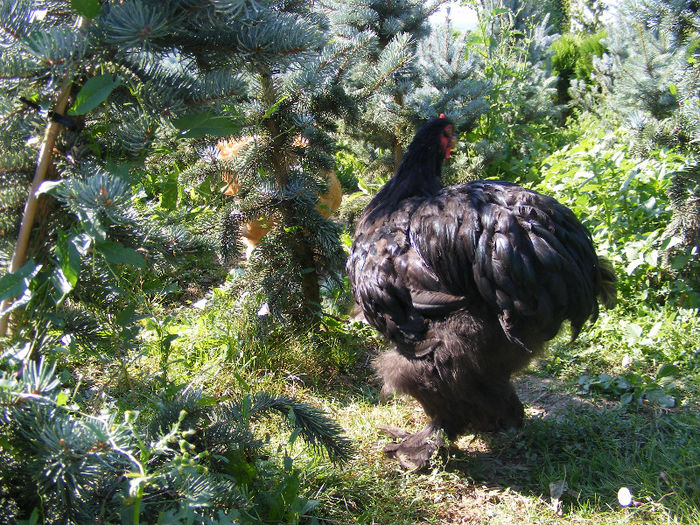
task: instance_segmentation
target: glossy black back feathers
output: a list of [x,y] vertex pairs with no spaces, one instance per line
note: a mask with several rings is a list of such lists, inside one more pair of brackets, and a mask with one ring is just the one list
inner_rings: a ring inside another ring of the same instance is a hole
[[418,356],[429,354],[445,335],[444,325],[456,317],[484,319],[487,326],[498,326],[511,343],[525,350],[537,347],[557,333],[563,321],[569,318],[575,337],[588,317],[596,318],[598,310],[596,297],[615,276],[600,265],[589,234],[570,210],[551,198],[506,182],[480,181],[443,188],[439,176],[445,152],[441,145],[441,135],[450,122],[441,118],[431,120],[419,130],[407,151],[397,173],[370,203],[359,222],[347,267],[353,292],[368,321],[392,340],[404,354]]

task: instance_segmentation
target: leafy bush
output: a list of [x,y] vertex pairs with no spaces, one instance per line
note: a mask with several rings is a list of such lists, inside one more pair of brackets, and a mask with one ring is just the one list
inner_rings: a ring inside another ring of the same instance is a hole
[[640,406],[644,401],[658,404],[665,408],[672,408],[676,406],[677,400],[674,394],[676,387],[674,382],[679,373],[678,367],[668,364],[660,365],[654,380],[636,373],[628,373],[613,377],[608,374],[600,374],[595,377],[584,375],[579,378],[578,383],[584,393],[595,391],[620,399],[621,404],[628,404],[635,403]]
[[538,188],[545,193],[550,193],[573,210],[592,233],[598,249],[613,261],[620,279],[618,286],[623,304],[633,305],[639,299],[657,304],[673,301],[687,307],[700,307],[696,281],[689,270],[698,266],[698,258],[691,248],[672,253],[666,265],[664,254],[679,243],[677,239],[664,237],[664,231],[671,217],[666,192],[675,171],[685,163],[681,155],[658,150],[647,159],[639,160],[632,155],[626,135],[622,131],[608,132],[591,120],[583,120],[581,125],[591,127],[578,142],[566,146],[545,159],[542,165],[542,181]]
[[700,303],[700,288],[697,277],[700,264],[696,248],[681,246],[680,239],[665,234],[671,214],[666,192],[677,170],[685,166],[686,160],[680,154],[658,150],[643,160],[632,155],[629,137],[622,130],[610,131],[589,115],[577,124],[587,130],[576,140],[543,160],[542,180],[536,189],[552,195],[572,209],[591,232],[598,252],[613,261],[618,278],[618,308],[604,314],[574,345],[554,344],[547,370],[554,373],[568,368],[570,373],[579,374],[579,387],[585,392],[597,392],[620,399],[624,403],[649,402],[658,406],[672,406],[695,391],[694,380],[700,372],[700,364],[692,342],[700,329],[696,313]]

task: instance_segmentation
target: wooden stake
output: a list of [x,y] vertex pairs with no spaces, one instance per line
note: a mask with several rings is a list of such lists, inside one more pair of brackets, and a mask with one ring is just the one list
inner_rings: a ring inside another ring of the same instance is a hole
[[[21,268],[26,262],[27,249],[37,209],[38,200],[35,194],[45,179],[48,171],[52,164],[53,149],[57,138],[61,130],[61,124],[50,120],[45,131],[43,143],[38,156],[37,164],[31,188],[25,204],[23,217],[20,226],[18,237],[9,269],[10,274]],[[72,74],[68,73],[66,77],[53,111],[58,114],[64,114],[72,85]],[[9,317],[9,312],[0,318],[0,337],[4,337],[7,332]],[[0,310],[2,311],[12,303],[13,299],[9,298],[3,301]]]

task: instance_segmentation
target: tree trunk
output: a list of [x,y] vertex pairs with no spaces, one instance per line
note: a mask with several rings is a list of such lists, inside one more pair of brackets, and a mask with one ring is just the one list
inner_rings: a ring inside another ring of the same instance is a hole
[[[306,233],[299,229],[293,236],[289,247],[296,266],[302,270],[301,283],[305,314],[307,314],[310,321],[314,322],[321,310],[321,298],[318,273],[315,265],[313,248],[310,244]],[[282,188],[288,185],[288,173],[290,161],[288,156],[288,152],[284,151],[284,143],[283,130],[277,114],[272,114],[263,122],[270,136],[275,177],[279,187]],[[270,75],[266,73],[261,73],[261,84],[264,102],[269,108],[279,100]],[[285,225],[294,226],[298,224],[295,209],[290,205],[283,205],[281,209]]]
[[[38,159],[34,177],[26,203],[18,237],[9,269],[10,274],[15,272],[25,264],[30,236],[39,202],[36,192],[45,179],[48,172],[53,163],[53,150],[58,136],[61,130],[61,124],[50,119],[47,125]],[[53,110],[57,114],[64,114],[68,101],[73,81],[73,74],[70,70],[65,76]],[[0,337],[4,337],[7,332],[9,315],[5,315],[0,318]],[[75,27],[78,32],[87,26],[88,19],[81,16],[76,21]],[[7,298],[0,306],[0,312],[11,304],[12,300]]]

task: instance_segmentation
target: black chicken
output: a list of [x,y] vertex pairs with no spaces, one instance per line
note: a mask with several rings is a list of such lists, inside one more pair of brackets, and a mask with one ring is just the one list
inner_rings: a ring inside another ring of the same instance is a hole
[[395,176],[382,188],[361,215],[347,267],[352,291],[367,320],[397,346],[376,359],[377,369],[384,382],[383,393],[400,392],[417,398],[431,421],[425,429],[412,435],[394,428],[389,432],[403,441],[389,444],[384,451],[410,469],[424,465],[438,446],[443,434],[451,440],[464,431],[492,431],[520,426],[525,412],[509,378],[513,372],[525,366],[557,332],[565,319],[569,320],[575,338],[586,320],[598,317],[597,297],[607,307],[615,306],[615,277],[608,262],[596,256],[590,235],[570,210],[553,199],[507,182],[477,181],[444,188],[440,180],[441,165],[454,145],[452,122],[442,117],[429,121],[415,135]]

